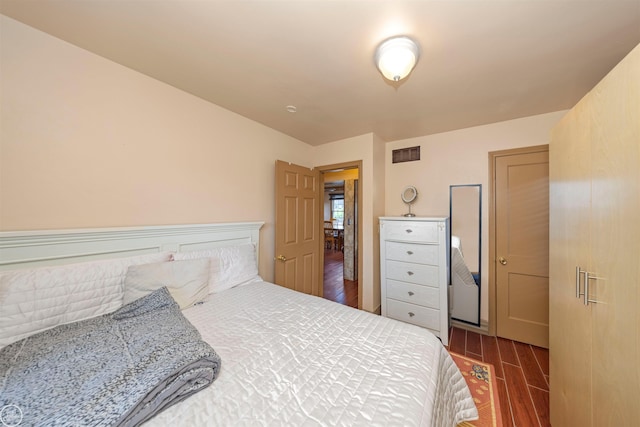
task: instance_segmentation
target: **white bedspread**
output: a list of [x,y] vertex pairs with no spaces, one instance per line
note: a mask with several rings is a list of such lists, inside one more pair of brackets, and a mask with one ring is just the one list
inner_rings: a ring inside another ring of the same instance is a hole
[[361,426],[453,426],[464,420],[477,419],[477,412],[463,378],[441,343],[427,330],[289,290],[269,283],[257,282],[212,295],[208,302],[184,311],[185,316],[201,331],[204,340],[211,344],[222,359],[222,369],[216,382],[209,388],[170,408],[146,424],[150,426],[319,426],[324,425]]

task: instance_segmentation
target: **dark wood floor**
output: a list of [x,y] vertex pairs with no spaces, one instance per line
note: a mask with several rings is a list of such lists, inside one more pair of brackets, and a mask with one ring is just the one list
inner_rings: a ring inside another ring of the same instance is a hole
[[344,280],[343,273],[343,252],[339,250],[325,250],[323,294],[324,298],[333,301],[356,308],[358,305],[358,281]]
[[448,350],[463,355],[492,364],[495,368],[498,384],[503,424],[504,427],[514,426],[521,427],[543,427],[550,426],[549,409],[549,350],[499,337],[491,337],[453,327],[451,329]]
[[[491,337],[453,327],[450,331],[449,351],[494,364],[497,377],[503,423],[503,427],[543,427],[550,426],[549,413],[549,359],[548,350],[499,337]],[[326,250],[324,270],[324,298],[357,308],[357,281],[347,281],[343,279],[343,255],[341,251]]]

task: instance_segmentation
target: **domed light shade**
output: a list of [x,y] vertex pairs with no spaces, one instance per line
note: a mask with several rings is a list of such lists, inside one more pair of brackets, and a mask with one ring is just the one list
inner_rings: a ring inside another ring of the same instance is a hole
[[375,55],[375,62],[378,68],[385,78],[394,81],[399,81],[406,77],[412,70],[417,62],[419,55],[419,50],[417,44],[409,38],[404,36],[389,39],[380,44],[377,49]]

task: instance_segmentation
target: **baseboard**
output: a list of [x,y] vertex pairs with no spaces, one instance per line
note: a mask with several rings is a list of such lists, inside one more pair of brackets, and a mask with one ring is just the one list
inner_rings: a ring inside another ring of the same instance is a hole
[[489,335],[489,328],[488,321],[482,320],[480,326],[473,325],[463,322],[451,319],[451,326],[454,326],[458,328],[479,333],[485,335]]

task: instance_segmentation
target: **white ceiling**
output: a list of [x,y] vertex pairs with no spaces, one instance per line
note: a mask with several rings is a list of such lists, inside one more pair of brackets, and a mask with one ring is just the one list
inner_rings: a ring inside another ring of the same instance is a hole
[[[0,0],[1,13],[313,145],[373,132],[387,142],[570,108],[640,41],[640,0],[456,0],[442,1],[292,0],[230,1],[212,0]],[[398,85],[385,81],[372,63],[375,48],[382,40],[397,34],[412,36],[421,46],[421,57],[414,72]],[[286,112],[288,104],[297,106],[296,114]]]

